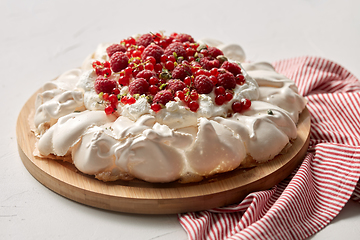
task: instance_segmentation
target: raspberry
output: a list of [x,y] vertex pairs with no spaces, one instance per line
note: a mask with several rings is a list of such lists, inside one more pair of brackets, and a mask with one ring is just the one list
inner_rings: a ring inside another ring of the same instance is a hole
[[177,79],[179,79],[183,81],[186,77],[191,75],[191,71],[190,67],[182,65],[178,65],[172,72],[172,78]]
[[181,42],[187,42],[194,43],[194,40],[191,35],[182,33],[178,34],[174,37],[177,39]]
[[240,66],[238,64],[227,61],[226,61],[221,65],[221,69],[222,68],[230,72],[235,76],[242,73],[241,70]]
[[117,87],[116,81],[114,80],[112,80],[103,76],[98,76],[95,81],[94,86],[96,93],[98,94],[102,92],[105,93],[112,93],[113,89]]
[[120,44],[114,44],[110,45],[107,49],[106,47],[106,51],[109,57],[110,57],[116,52],[124,52],[125,54],[126,50],[126,47]]
[[209,55],[213,57],[214,58],[215,58],[220,55],[224,55],[224,53],[219,49],[215,47],[208,47],[208,51]]
[[147,33],[148,34],[144,34],[139,37],[136,41],[136,43],[138,46],[142,46],[146,47],[152,43],[153,42],[153,38],[151,34]]
[[169,89],[173,91],[174,94],[175,92],[183,90],[186,86],[186,85],[183,81],[176,79],[172,79],[168,81],[167,89]]
[[125,53],[121,52],[116,52],[111,56],[110,61],[111,68],[113,72],[118,72],[126,68],[128,65],[129,58],[127,57]]
[[137,94],[141,95],[146,93],[147,92],[149,87],[149,83],[143,78],[137,78],[129,84],[129,93],[132,95]]
[[166,105],[166,103],[172,100],[173,100],[173,95],[170,91],[166,90],[161,90],[163,91],[160,91],[155,95],[153,99],[153,103],[157,103],[162,105]]
[[181,56],[185,58],[187,57],[187,53],[182,43],[178,42],[173,42],[175,43],[172,43],[165,49],[164,54],[167,56],[174,55],[173,53],[175,52],[177,57],[179,57]]
[[218,82],[217,85],[222,86],[226,89],[231,89],[235,88],[236,84],[236,79],[232,73],[224,69],[220,69],[220,71],[217,77],[218,78]]
[[161,62],[160,61],[161,55],[165,54],[164,53],[164,49],[159,46],[155,44],[151,44],[145,48],[143,53],[142,54],[142,58],[144,61],[147,57],[151,56],[154,57],[157,63]]
[[149,81],[151,77],[156,77],[156,73],[152,71],[148,70],[143,70],[139,72],[136,76],[138,78],[143,78],[147,80],[148,81]]
[[218,60],[216,59],[212,59],[208,57],[204,57],[200,59],[200,64],[203,68],[207,70],[211,70],[213,68],[219,68],[220,66],[220,64]]
[[212,82],[209,78],[208,76],[204,75],[198,75],[194,80],[195,87],[198,93],[203,94],[207,94],[211,92],[214,86]]

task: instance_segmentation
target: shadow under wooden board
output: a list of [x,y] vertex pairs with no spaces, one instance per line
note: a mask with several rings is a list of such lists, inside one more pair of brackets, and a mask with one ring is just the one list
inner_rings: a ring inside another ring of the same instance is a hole
[[25,167],[39,182],[60,195],[80,203],[94,207],[114,211],[145,214],[170,214],[204,210],[228,205],[239,202],[251,192],[269,189],[284,179],[301,163],[307,151],[310,132],[310,114],[306,108],[301,115],[298,125],[298,137],[286,154],[280,155],[271,161],[250,169],[237,169],[231,172],[217,175],[197,183],[182,184],[177,182],[160,184],[150,183],[138,180],[126,181],[120,181],[105,183],[85,174],[79,173],[73,165],[62,161],[35,158],[33,154],[35,143],[35,137],[30,128],[28,119],[34,109],[35,98],[40,89],[25,104],[18,117],[16,129],[19,153]]

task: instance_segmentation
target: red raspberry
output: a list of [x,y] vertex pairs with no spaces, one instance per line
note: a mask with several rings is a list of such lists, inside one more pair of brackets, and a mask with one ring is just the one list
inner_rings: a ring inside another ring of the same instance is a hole
[[142,46],[146,47],[152,43],[153,41],[153,36],[151,34],[147,33],[148,34],[144,34],[139,37],[136,41],[136,43],[138,46]]
[[105,93],[112,93],[113,89],[117,87],[116,81],[114,80],[112,80],[103,76],[98,76],[95,81],[94,86],[96,93],[98,94],[102,92]]
[[128,66],[128,63],[129,59],[125,53],[121,52],[116,52],[111,56],[110,61],[111,68],[113,72],[119,72],[124,69]]
[[146,93],[147,92],[149,87],[149,83],[143,78],[137,78],[129,84],[129,93],[132,95],[137,94],[141,95]]
[[179,79],[183,81],[186,77],[191,75],[192,74],[191,69],[189,66],[179,65],[177,67],[176,66],[172,72],[172,78],[177,79]]
[[147,70],[143,70],[139,72],[136,76],[138,78],[143,78],[147,80],[148,81],[149,81],[151,77],[156,77],[156,73],[153,71]]
[[211,70],[213,68],[218,68],[220,67],[220,63],[217,59],[213,59],[206,57],[204,57],[200,59],[200,64],[203,68],[207,70]]
[[170,91],[166,90],[161,90],[163,91],[160,91],[155,95],[153,99],[153,103],[157,103],[159,104],[166,105],[166,103],[172,100],[173,100],[173,95]]
[[222,86],[226,89],[231,89],[235,88],[236,84],[236,79],[232,73],[224,69],[220,69],[218,76],[217,75],[218,80],[217,85]]
[[215,58],[220,55],[224,55],[224,53],[219,49],[215,47],[208,47],[208,51],[209,55],[213,57],[214,58]]
[[195,42],[192,36],[188,34],[187,34],[182,33],[178,34],[174,37],[177,39],[181,42],[188,42],[193,43]]
[[107,49],[106,47],[106,51],[109,57],[110,57],[116,52],[124,52],[125,54],[126,50],[126,47],[120,44],[114,44],[110,45]]
[[183,90],[186,86],[186,85],[183,81],[176,79],[172,79],[168,81],[167,89],[169,89],[173,91],[174,94],[175,92]]
[[212,82],[208,76],[204,75],[198,75],[194,80],[195,87],[198,93],[203,94],[207,94],[211,92],[214,86]]
[[221,69],[222,68],[230,72],[235,76],[242,73],[241,70],[240,66],[237,64],[232,62],[226,61],[221,65]]
[[171,43],[165,50],[164,53],[166,56],[170,56],[173,55],[174,51],[176,53],[177,57],[179,57],[181,56],[185,58],[187,57],[187,53],[182,43],[178,42],[173,42],[175,43]]
[[162,56],[164,53],[164,49],[159,46],[155,44],[151,44],[145,48],[142,54],[142,57],[143,61],[147,59],[146,58],[150,56],[154,57],[157,63],[160,63],[161,54]]

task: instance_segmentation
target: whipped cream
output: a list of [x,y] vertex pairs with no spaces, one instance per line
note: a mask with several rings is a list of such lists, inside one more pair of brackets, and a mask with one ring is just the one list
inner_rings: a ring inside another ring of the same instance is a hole
[[[51,154],[59,156],[71,155],[74,164],[80,171],[105,181],[136,178],[150,182],[169,182],[179,180],[186,182],[219,173],[230,171],[240,166],[244,160],[250,158],[259,163],[272,159],[284,149],[297,134],[296,123],[307,102],[298,93],[295,83],[279,73],[268,63],[244,63],[240,65],[245,79],[245,84],[235,86],[232,100],[220,106],[214,104],[215,93],[199,94],[199,109],[194,113],[181,101],[170,101],[158,112],[152,111],[146,97],[140,96],[134,104],[126,105],[119,103],[116,114],[106,115],[103,110],[104,105],[93,87],[96,76],[90,64],[94,59],[109,60],[105,50],[109,44],[99,45],[95,53],[85,61],[81,69],[72,70],[61,76],[55,81],[45,84],[42,93],[38,95],[34,120],[39,134],[38,149],[43,156]],[[219,42],[206,39],[202,41],[217,46],[235,61],[242,62],[246,59],[241,47],[235,44],[225,45]],[[252,103],[250,110],[228,116],[232,103],[244,98],[250,99]],[[123,87],[120,94],[128,94],[128,87]]]

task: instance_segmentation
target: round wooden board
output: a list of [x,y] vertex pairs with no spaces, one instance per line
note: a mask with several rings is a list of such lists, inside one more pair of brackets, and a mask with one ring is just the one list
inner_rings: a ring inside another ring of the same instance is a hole
[[39,89],[26,103],[19,114],[16,129],[19,153],[25,167],[37,180],[50,189],[59,194],[80,203],[107,210],[132,213],[151,214],[170,214],[204,210],[228,205],[239,202],[251,192],[269,189],[284,179],[301,163],[308,149],[310,130],[310,114],[306,108],[301,115],[298,125],[298,136],[293,145],[286,154],[278,156],[271,161],[251,169],[237,169],[231,172],[217,175],[197,183],[181,184],[176,182],[172,183],[158,184],[150,183],[138,180],[128,181],[120,181],[105,183],[94,178],[78,172],[73,165],[60,161],[35,158],[33,154],[36,139],[30,129],[29,118],[34,110],[34,103]]

